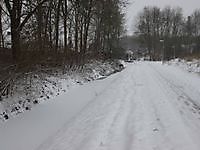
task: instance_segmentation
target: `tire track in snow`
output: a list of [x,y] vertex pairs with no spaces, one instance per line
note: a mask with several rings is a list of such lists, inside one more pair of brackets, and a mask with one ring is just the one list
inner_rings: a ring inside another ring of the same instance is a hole
[[[189,85],[185,85],[185,87],[181,86],[176,84],[167,77],[169,76],[164,76],[160,71],[151,65],[150,65],[153,70],[155,71],[157,76],[160,81],[166,84],[168,88],[164,91],[169,91],[164,93],[166,93],[166,95],[169,95],[169,92],[174,93],[174,98],[172,99],[177,99],[176,104],[181,106],[182,108],[182,110],[180,110],[180,113],[183,115],[185,111],[186,111],[191,114],[190,117],[187,116],[186,120],[192,120],[189,118],[194,118],[194,117],[199,120],[200,120],[200,105],[198,99],[200,96],[200,92],[194,88],[193,88],[191,92],[190,87]],[[191,96],[191,93],[195,93],[195,101],[193,98],[194,96]],[[200,121],[197,125],[200,127]],[[161,84],[162,87],[165,84]],[[185,89],[185,88],[187,88],[187,93]],[[189,94],[188,92],[189,90]]]
[[[135,79],[133,75],[131,75],[127,77],[125,82],[124,83],[123,90],[125,94],[125,97],[122,99],[120,107],[118,111],[118,112],[114,118],[112,125],[109,130],[108,133],[107,145],[105,148],[105,150],[127,150],[131,149],[132,137],[131,130],[129,130],[129,125],[132,114],[131,113],[134,108],[133,101],[134,103],[135,91]],[[130,89],[132,89],[132,92],[130,93],[126,92],[130,90]],[[130,74],[133,74],[133,70],[131,70]]]
[[140,79],[137,82],[141,85],[137,90],[135,100],[136,110],[134,110],[134,114],[132,118],[133,124],[133,132],[134,136],[133,139],[132,149],[141,150],[155,150],[169,150],[173,148],[172,143],[170,139],[166,134],[167,129],[164,124],[162,114],[160,114],[160,111],[164,111],[165,109],[160,110],[159,107],[161,107],[163,102],[164,102],[163,95],[164,94],[156,94],[158,93],[162,93],[160,87],[157,85],[156,80],[152,79],[151,72],[149,72],[149,68],[145,65],[143,63],[139,66],[140,68],[138,72],[136,72],[136,78]]
[[[186,100],[187,101],[192,104],[194,105],[198,105],[193,103],[195,103],[195,102],[184,90],[183,88],[179,88],[179,85],[177,85],[171,80],[170,79],[167,73],[172,73],[170,72],[164,72],[163,70],[165,69],[161,70],[159,64],[149,63],[148,65],[150,68],[149,73],[151,70],[154,80],[157,80],[157,82],[162,90],[166,97],[168,97],[166,103],[168,103],[173,109],[174,113],[172,114],[172,118],[173,116],[173,114],[178,116],[177,118],[181,124],[183,125],[179,126],[186,129],[182,132],[188,135],[188,140],[187,142],[193,143],[194,148],[189,148],[191,149],[200,149],[197,147],[195,148],[195,144],[197,146],[198,144],[200,139],[198,135],[198,133],[200,134],[199,130],[200,126],[200,122],[198,118],[200,116],[197,116],[186,107],[189,107],[185,105]],[[182,98],[183,102],[180,101],[180,97]],[[192,93],[195,91],[191,92]],[[200,93],[195,93],[198,94]],[[193,138],[193,142],[192,140]]]
[[[127,91],[123,88],[126,88],[128,81],[130,84],[129,78],[126,78],[124,75],[119,77],[117,81],[112,83],[107,90],[108,91],[104,90],[101,94],[97,94],[96,101],[89,106],[74,120],[63,129],[56,135],[45,143],[38,149],[43,150],[47,149],[50,150],[61,150],[65,149],[70,150],[85,150],[104,149],[109,147],[109,143],[107,141],[111,139],[110,134],[114,137],[113,135],[114,133],[113,129],[118,127],[118,122],[120,122],[122,126],[127,124],[123,122],[126,118],[127,112],[126,108],[129,104],[129,93],[127,96]],[[120,88],[115,89],[118,84],[120,85]],[[114,141],[119,137],[120,136],[116,136]],[[125,111],[122,114],[121,111]],[[123,132],[118,134],[123,134]],[[119,130],[121,130],[121,126],[120,128]],[[121,145],[123,145],[121,141]]]
[[[115,80],[102,92],[96,94],[96,98],[75,118],[55,135],[39,148],[39,150],[120,150],[194,150],[198,150],[200,146],[197,142],[200,138],[199,134],[192,129],[184,121],[179,111],[179,107],[176,104],[175,100],[180,94],[173,91],[177,89],[171,85],[154,69],[159,69],[158,64],[143,62],[128,66],[126,70],[119,74],[119,77]],[[190,124],[197,124],[196,119],[192,119]],[[189,119],[188,116],[184,119]],[[167,77],[162,74],[165,78]]]

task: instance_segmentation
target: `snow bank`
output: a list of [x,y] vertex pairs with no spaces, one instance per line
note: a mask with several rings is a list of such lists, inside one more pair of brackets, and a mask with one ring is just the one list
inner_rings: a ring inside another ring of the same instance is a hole
[[12,95],[6,96],[0,96],[0,120],[7,120],[19,114],[25,112],[23,111],[31,110],[33,106],[42,102],[53,98],[63,93],[68,91],[72,87],[78,85],[82,85],[85,83],[95,80],[103,79],[112,74],[121,71],[124,67],[124,62],[116,60],[114,61],[93,61],[87,64],[82,67],[77,67],[61,69],[57,68],[51,68],[47,70],[43,70],[39,72],[29,73],[25,75],[18,78],[14,87],[13,86],[13,91]]
[[102,81],[95,81],[88,84],[87,83],[81,86],[75,86],[69,90],[65,93],[52,99],[35,106],[32,110],[17,116],[5,122],[0,122],[0,150],[36,150],[38,146],[44,142],[50,137],[59,131],[64,125],[69,123],[80,113],[89,105],[93,104],[97,96],[101,94],[105,89],[105,88],[110,86],[117,77],[118,79],[118,74],[114,74],[113,76]]
[[193,59],[192,61],[188,61],[181,59],[175,59],[168,62],[169,65],[174,65],[178,66],[187,71],[194,73],[200,73],[200,60]]

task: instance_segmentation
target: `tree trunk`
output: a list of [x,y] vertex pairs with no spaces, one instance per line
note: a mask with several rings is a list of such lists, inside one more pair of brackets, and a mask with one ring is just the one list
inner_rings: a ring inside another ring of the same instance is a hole
[[[38,51],[42,51],[43,49],[43,41],[42,36],[43,22],[43,15],[42,10],[42,6],[41,4],[38,8],[37,15],[37,17],[38,21],[37,19],[38,25],[38,32],[37,30],[38,34]],[[38,0],[38,4],[39,2],[39,0]]]
[[64,0],[64,6],[63,10],[64,18],[64,48],[67,53],[68,46],[67,48],[67,22],[68,8],[68,0]]
[[13,59],[14,61],[18,61],[20,58],[21,54],[20,39],[20,31],[18,29],[18,25],[17,27],[16,21],[15,19],[11,19],[11,33],[12,49],[12,53]]
[[56,34],[56,51],[57,53],[59,42],[59,28],[60,14],[60,8],[62,0],[58,0],[58,3],[56,17],[56,22],[55,26]]
[[78,14],[76,11],[75,22],[75,40],[74,38],[75,42],[74,40],[75,46],[75,58],[77,65],[79,62],[79,58],[78,60],[79,54],[78,44],[79,38],[78,40],[79,36],[79,34],[78,30],[79,32],[78,27],[79,27],[78,24]]
[[88,38],[88,34],[89,26],[88,21],[84,26],[84,40],[83,51],[83,55],[85,55],[87,48]]
[[12,16],[10,16],[11,22],[11,34],[12,48],[12,52],[13,60],[15,61],[19,61],[21,56],[20,38],[20,32],[19,28],[21,20],[21,7],[22,9],[21,5],[20,0],[17,0],[13,2],[13,7],[10,15]]
[[88,10],[87,15],[85,19],[84,30],[84,38],[83,53],[83,63],[85,60],[85,55],[88,45],[88,36],[90,24],[91,19],[92,7],[93,0],[90,0],[89,4],[88,5]]
[[0,5],[0,47],[4,48],[4,42],[3,31],[2,27],[3,29],[2,22],[2,9]]
[[75,12],[75,50],[77,54],[78,52],[78,36],[79,38],[78,29],[78,12]]
[[52,48],[53,47],[53,43],[52,32],[52,19],[51,14],[52,16],[52,11],[50,11],[49,16],[49,28],[48,26],[49,30],[48,29],[49,33],[49,37],[50,47]]
[[80,50],[82,53],[83,47],[83,24],[82,22],[80,29]]

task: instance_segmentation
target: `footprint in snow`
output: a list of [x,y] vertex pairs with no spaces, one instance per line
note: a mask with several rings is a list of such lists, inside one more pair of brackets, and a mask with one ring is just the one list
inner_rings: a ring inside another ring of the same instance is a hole
[[160,130],[156,128],[153,129],[154,132],[158,132]]

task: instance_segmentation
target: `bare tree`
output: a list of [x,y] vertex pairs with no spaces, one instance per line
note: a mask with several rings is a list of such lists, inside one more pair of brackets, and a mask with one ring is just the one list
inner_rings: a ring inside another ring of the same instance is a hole
[[23,0],[13,0],[15,1],[8,0],[4,0],[4,2],[9,14],[11,25],[11,35],[12,47],[12,51],[13,59],[16,61],[20,59],[21,52],[20,41],[20,37],[21,33],[20,33],[23,28],[28,21],[37,10],[44,2],[49,1],[47,0],[43,0],[38,3],[38,5],[36,5],[34,9],[25,16],[23,20],[22,21],[22,16],[26,15],[25,14],[22,14],[23,10],[22,12],[23,4]]
[[182,37],[183,31],[184,18],[183,16],[182,9],[180,8],[175,8],[167,7],[162,10],[159,9],[161,8],[153,7],[146,7],[140,14],[138,17],[138,21],[136,27],[139,33],[140,41],[142,42],[143,46],[148,48],[148,53],[151,58],[156,59],[161,59],[161,49],[163,49],[163,43],[160,43],[160,40],[164,40],[164,55],[167,59],[168,58],[174,57],[175,49],[180,49],[181,44],[182,40],[181,35]]
[[2,18],[2,7],[0,3],[0,47],[4,47],[4,42],[3,31]]

